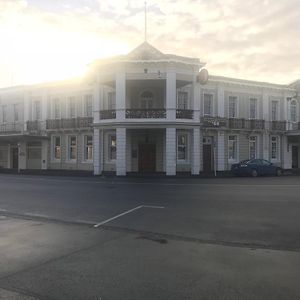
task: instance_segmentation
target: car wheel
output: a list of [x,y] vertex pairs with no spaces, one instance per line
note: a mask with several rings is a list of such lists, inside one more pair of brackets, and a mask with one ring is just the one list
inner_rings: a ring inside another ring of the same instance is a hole
[[252,178],[253,177],[257,177],[258,175],[258,174],[257,170],[252,170],[251,173]]
[[281,176],[282,174],[282,170],[281,169],[277,169],[276,172],[276,176]]

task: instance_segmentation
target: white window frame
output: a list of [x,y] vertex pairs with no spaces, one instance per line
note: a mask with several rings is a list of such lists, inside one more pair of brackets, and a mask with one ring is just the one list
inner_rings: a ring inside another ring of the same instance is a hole
[[[107,147],[107,161],[110,162],[115,162],[117,157],[117,144],[116,133],[109,133],[107,136],[108,140]],[[113,159],[111,159],[111,149],[113,146],[111,145],[112,137],[116,138],[115,139],[115,149],[116,157]]]
[[[32,118],[34,121],[38,121],[41,120],[41,111],[42,107],[41,100],[37,99],[35,99],[34,101],[33,99],[32,105],[33,103],[32,108]],[[39,110],[37,110],[37,107],[39,107]]]
[[[203,116],[214,116],[214,95],[213,93],[205,92],[203,94]],[[205,112],[205,98],[206,94],[207,96],[211,96],[210,112],[211,113],[207,114]]]
[[[270,117],[271,121],[279,121],[279,119],[280,113],[279,115],[280,104],[279,100],[271,100],[270,111],[271,115]],[[275,120],[273,117],[273,103],[276,103],[276,111]]]
[[107,94],[107,109],[110,110],[115,110],[116,108],[116,92],[114,91],[109,91]]
[[[294,123],[298,122],[298,108],[297,101],[295,99],[291,99],[290,104],[290,121]],[[295,109],[295,118],[293,121],[292,116],[292,105]]]
[[[52,104],[53,110],[53,119],[61,119],[61,112],[62,114],[61,109],[62,111],[61,103],[61,99],[59,97],[55,97],[56,98],[53,98],[52,102],[54,103]],[[58,114],[55,113],[59,112],[58,113]],[[57,109],[58,107],[58,111]]]
[[[83,109],[84,117],[93,117],[93,95],[91,94],[85,94],[83,97]],[[90,116],[89,114],[90,112]]]
[[[19,103],[15,103],[14,105],[13,103],[13,110],[14,118],[14,122],[19,122],[20,120],[20,105]],[[17,119],[16,117],[17,115]]]
[[[189,92],[185,90],[179,90],[181,89],[177,90],[177,109],[184,110],[188,110],[189,108]],[[184,106],[182,109],[181,104],[179,101],[180,101],[180,94],[184,94],[186,95],[186,99],[184,99],[185,101],[183,102],[183,106]]]
[[[258,119],[258,98],[254,97],[250,97],[249,100],[249,119],[254,120]],[[254,99],[255,105],[255,116],[254,119],[251,115],[251,101],[253,101]]]
[[[270,138],[270,158],[271,162],[279,162],[280,160],[280,137],[276,135],[271,135]],[[274,159],[272,156],[272,150],[273,140],[271,139],[276,138],[276,156]]]
[[[227,138],[227,148],[228,162],[230,163],[234,163],[239,161],[239,136],[235,134],[229,134]],[[232,137],[233,136],[235,137],[236,147],[236,158],[230,158],[229,155],[229,143],[230,139],[228,138]]]
[[[189,136],[187,132],[179,132],[181,131],[177,132],[176,150],[176,154],[177,162],[180,163],[188,163],[189,161]],[[178,156],[179,153],[178,148],[182,145],[179,145],[180,136],[184,136],[186,142],[185,147],[185,159],[180,159]]]
[[[93,162],[94,154],[94,136],[91,134],[86,134],[84,135],[83,136],[83,161],[86,162],[90,163]],[[90,137],[92,138],[91,152],[92,150],[92,158],[88,159],[86,156],[87,152],[88,154],[87,149],[89,148],[87,144],[87,138]]]
[[[69,97],[68,98],[68,112],[69,118],[76,118],[77,114],[77,103],[76,98],[75,96],[71,96]],[[72,116],[72,104],[74,104],[74,116]]]
[[[77,162],[78,158],[78,136],[73,134],[69,134],[71,135],[67,135],[67,150],[66,148],[67,152],[66,154],[67,160],[67,162]],[[71,147],[75,147],[73,146],[71,146],[71,138],[72,138],[75,137],[76,141],[76,146],[75,144],[76,150],[76,158],[71,158]]]
[[[257,135],[250,135],[249,138],[249,159],[258,159],[259,157],[259,152],[258,137]],[[255,138],[255,157],[251,158],[251,138]]]
[[[51,156],[51,160],[54,162],[60,162],[62,159],[62,136],[58,135],[54,135],[53,137],[52,135],[52,139],[51,152],[52,150]],[[60,140],[60,158],[56,158],[55,156],[56,150],[55,152],[56,148],[56,143],[55,145],[56,138],[59,138]]]
[[3,104],[1,108],[2,112],[2,123],[7,123],[7,105],[5,104],[4,106]]
[[[234,95],[229,95],[228,98],[228,118],[230,118],[235,119],[239,117],[239,100],[238,96]],[[230,98],[235,98],[235,115],[234,117],[230,116]]]

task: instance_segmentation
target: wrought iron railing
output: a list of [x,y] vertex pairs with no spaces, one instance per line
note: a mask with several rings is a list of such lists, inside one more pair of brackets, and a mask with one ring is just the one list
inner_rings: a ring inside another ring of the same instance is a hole
[[138,119],[143,118],[147,119],[152,118],[166,118],[166,109],[126,109],[125,116],[130,119],[131,118],[136,118]]
[[45,130],[46,128],[46,122],[36,120],[34,121],[28,121],[26,122],[27,126],[26,125],[27,131],[32,132],[40,132]]
[[286,130],[286,121],[271,121],[271,130],[284,131]]
[[8,123],[0,124],[0,132],[1,134],[6,133],[4,134],[11,133],[20,133],[24,131],[24,127],[23,123],[15,122],[11,123]]
[[116,110],[101,110],[100,113],[100,118],[101,120],[106,119],[115,119],[116,117]]
[[215,117],[205,116],[201,118],[201,124],[203,127],[212,128],[218,128],[223,127],[227,128],[228,126],[228,120],[227,118]]
[[92,126],[93,120],[93,118],[91,117],[78,117],[80,118],[60,119],[50,119],[46,120],[46,128],[47,130],[66,129],[67,129],[88,128]]
[[176,112],[176,118],[179,119],[193,119],[193,110],[183,109],[177,109]]

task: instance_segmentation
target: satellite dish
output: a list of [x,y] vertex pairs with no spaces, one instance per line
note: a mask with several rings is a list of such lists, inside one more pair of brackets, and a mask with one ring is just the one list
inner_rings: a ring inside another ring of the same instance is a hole
[[209,74],[207,69],[203,68],[202,68],[197,76],[197,80],[199,83],[203,85],[207,83],[209,78]]

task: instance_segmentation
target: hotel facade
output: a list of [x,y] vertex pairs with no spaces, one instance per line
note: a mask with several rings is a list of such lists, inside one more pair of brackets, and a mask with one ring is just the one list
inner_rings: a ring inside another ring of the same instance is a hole
[[127,55],[96,61],[90,67],[90,71],[84,79],[26,86],[4,88],[0,89],[0,169],[29,170],[70,170],[87,171],[96,175],[112,172],[119,176],[124,176],[130,173],[161,173],[172,176],[183,172],[195,175],[202,173],[221,172],[230,170],[231,164],[250,158],[263,158],[285,169],[300,168],[300,127],[299,123],[300,107],[299,103],[300,80],[288,85],[282,85],[215,76],[210,76],[207,82],[202,78],[205,72],[199,72],[206,64],[198,59],[184,57],[163,53],[145,42]]

